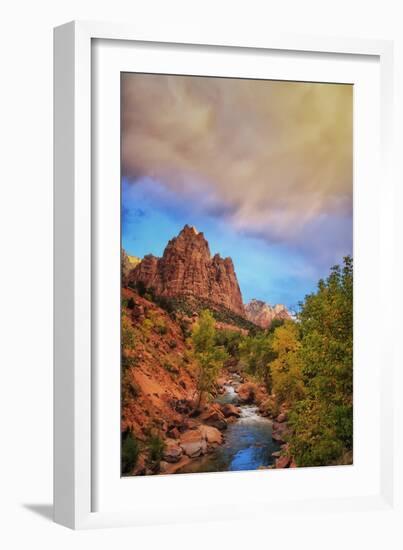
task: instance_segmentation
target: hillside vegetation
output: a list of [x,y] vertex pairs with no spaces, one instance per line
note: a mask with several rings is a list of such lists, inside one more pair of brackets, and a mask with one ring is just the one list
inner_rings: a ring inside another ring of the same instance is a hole
[[230,324],[218,330],[220,316],[214,308],[202,309],[203,304],[190,304],[184,299],[162,299],[153,295],[152,290],[141,288],[122,290],[122,457],[124,471],[135,472],[140,456],[142,468],[149,473],[158,473],[168,437],[178,438],[183,431],[192,430],[212,415],[218,427],[223,428],[224,417],[220,417],[212,402],[219,389],[219,380],[230,368],[239,372],[245,382],[243,390],[247,391],[246,402],[256,401],[262,414],[275,418],[273,436],[283,443],[281,462],[298,466],[313,466],[352,463],[353,424],[352,417],[353,396],[352,369],[353,351],[352,328],[353,270],[351,258],[345,258],[343,267],[334,267],[326,280],[319,281],[317,291],[305,297],[296,320],[276,320],[267,331],[253,326],[248,332],[238,328],[247,326],[231,313],[224,317]]

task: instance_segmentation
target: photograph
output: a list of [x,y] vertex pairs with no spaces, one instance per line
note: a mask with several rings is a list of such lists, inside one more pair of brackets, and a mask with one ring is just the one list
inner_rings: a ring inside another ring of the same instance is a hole
[[138,476],[260,470],[262,475],[275,475],[268,470],[353,464],[353,87],[349,84],[122,72],[120,77],[121,197],[121,362],[121,476]]

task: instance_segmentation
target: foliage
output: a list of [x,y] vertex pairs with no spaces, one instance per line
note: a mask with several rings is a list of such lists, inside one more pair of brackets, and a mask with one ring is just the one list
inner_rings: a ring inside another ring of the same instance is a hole
[[273,319],[268,330],[269,333],[274,333],[275,330],[280,327],[284,325],[285,321],[285,319],[275,319],[277,318]]
[[154,324],[152,320],[148,318],[144,319],[141,326],[145,334],[149,334],[150,330],[153,328]]
[[244,338],[240,332],[226,329],[216,330],[216,336],[215,341],[215,345],[224,347],[227,352],[230,356],[235,358],[239,358],[240,354],[240,346]]
[[168,329],[164,321],[162,320],[160,320],[156,325],[155,329],[158,334],[163,335],[167,334],[168,330]]
[[250,336],[244,339],[240,344],[240,354],[242,359],[245,363],[247,372],[253,376],[264,382],[270,394],[272,390],[272,380],[270,364],[276,357],[272,344],[273,340],[272,336],[264,333],[265,332],[259,332],[254,336]]
[[130,320],[126,315],[122,315],[121,330],[121,344],[123,350],[128,349],[132,349],[135,345],[135,341],[134,330],[132,324]]
[[164,369],[171,373],[172,374],[179,374],[179,370],[177,366],[176,366],[172,363],[168,361],[164,361],[162,365]]
[[304,387],[302,373],[302,363],[299,353],[301,345],[299,339],[299,327],[294,321],[287,321],[276,328],[273,334],[272,343],[272,350],[276,354],[276,358],[271,362],[270,366],[272,381],[272,388],[278,402],[287,402],[292,403],[302,398],[304,394]]
[[307,296],[299,314],[299,324],[301,335],[299,355],[304,386],[304,397],[293,406],[290,417],[290,424],[293,430],[293,434],[290,440],[291,450],[298,465],[321,465],[340,460],[343,454],[352,450],[353,436],[353,272],[352,258],[346,256],[343,268],[335,266],[326,280],[319,281],[317,292]]
[[142,281],[141,281],[134,282],[129,282],[128,287],[136,291],[142,298],[147,291],[147,288],[144,282]]
[[130,474],[137,462],[139,454],[139,447],[138,443],[133,434],[129,430],[122,435],[121,463],[122,471],[123,474]]
[[215,322],[213,316],[208,310],[202,311],[198,320],[194,326],[192,332],[192,342],[194,350],[194,354],[198,365],[198,371],[196,383],[199,395],[198,400],[198,407],[205,392],[210,393],[214,385],[220,369],[223,365],[224,361],[229,357],[224,348],[216,346],[216,335]]
[[261,329],[248,320],[225,308],[216,306],[218,307],[213,309],[212,308],[211,312],[213,316],[217,321],[237,326],[237,327],[248,330],[251,333],[260,332]]
[[121,388],[122,392],[122,406],[129,404],[132,400],[137,398],[140,394],[140,390],[138,386],[133,379],[131,375],[129,370],[125,369],[122,373]]
[[158,463],[161,461],[165,445],[163,440],[157,433],[152,433],[148,442],[149,455],[150,461]]
[[136,367],[138,363],[138,358],[130,355],[124,354],[122,354],[122,369],[123,371]]

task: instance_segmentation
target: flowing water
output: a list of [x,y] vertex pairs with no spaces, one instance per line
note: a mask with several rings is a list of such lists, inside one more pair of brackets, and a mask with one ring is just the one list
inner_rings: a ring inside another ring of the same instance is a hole
[[[222,471],[253,470],[273,464],[274,460],[272,453],[280,449],[280,445],[272,440],[272,421],[259,415],[257,406],[251,405],[241,405],[241,416],[236,422],[229,424],[224,433],[225,442],[212,453],[194,461],[181,469],[178,473],[215,472]],[[225,393],[216,398],[218,403],[236,403],[237,399],[235,388],[239,383],[237,377],[233,375],[232,383],[225,386]]]

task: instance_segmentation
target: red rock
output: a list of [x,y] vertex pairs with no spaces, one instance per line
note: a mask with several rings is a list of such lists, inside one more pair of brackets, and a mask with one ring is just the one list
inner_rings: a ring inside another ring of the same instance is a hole
[[146,455],[142,453],[138,456],[137,462],[131,474],[132,475],[138,475],[136,476],[146,475]]
[[172,439],[177,439],[180,437],[180,433],[177,427],[172,427],[174,428],[170,428],[167,433],[167,437],[171,438]]
[[223,441],[223,436],[221,432],[217,429],[212,426],[204,425],[199,426],[199,430],[202,435],[209,445],[215,446],[216,445],[220,445]]
[[237,388],[237,392],[239,400],[244,403],[253,403],[255,400],[257,389],[257,385],[253,383],[249,382],[245,382],[247,383],[242,384]]
[[207,444],[205,439],[203,435],[199,429],[194,430],[190,430],[182,434],[180,440],[180,445],[184,453],[191,458],[197,457],[203,454],[207,451]]
[[173,440],[168,440],[165,445],[165,447],[163,453],[163,460],[164,460],[170,463],[175,463],[179,461],[183,453],[182,449],[179,445],[177,441]]
[[240,415],[240,409],[234,405],[229,403],[228,403],[221,406],[221,410],[225,417],[228,418],[232,416],[238,418]]
[[289,467],[291,459],[288,456],[284,455],[286,456],[281,456],[275,460],[275,467],[278,469],[286,468]]
[[279,423],[285,422],[287,419],[287,415],[284,411],[277,416],[276,421]]
[[215,407],[216,406],[212,406],[201,414],[200,418],[204,423],[214,427],[220,430],[226,429],[227,425],[226,419],[220,409]]
[[241,293],[231,258],[221,258],[219,254],[211,257],[209,246],[203,234],[198,232],[195,228],[186,225],[178,235],[169,241],[161,259],[148,254],[127,276],[129,284],[141,282],[147,287],[152,287],[156,295],[169,297],[180,296],[201,298],[226,308],[240,315],[245,316]]
[[162,474],[174,474],[180,469],[190,463],[191,459],[187,456],[183,455],[180,460],[176,463],[169,463],[166,461],[161,461],[159,466],[161,475]]
[[285,442],[287,437],[289,433],[289,429],[287,423],[285,422],[280,423],[278,422],[273,422],[272,433],[272,439],[279,442]]

